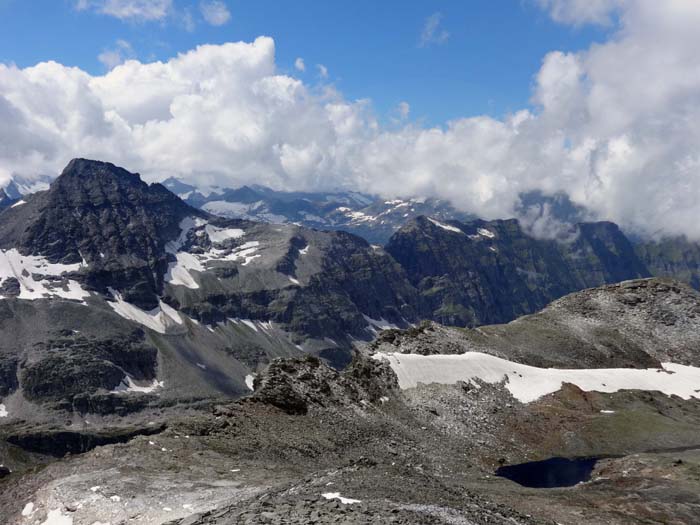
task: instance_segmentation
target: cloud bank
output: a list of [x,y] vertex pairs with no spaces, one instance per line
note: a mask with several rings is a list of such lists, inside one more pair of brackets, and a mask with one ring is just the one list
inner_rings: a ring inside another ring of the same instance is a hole
[[253,182],[289,189],[345,188],[378,193],[387,197],[437,196],[488,219],[516,215],[520,194],[535,191],[553,195],[563,191],[598,217],[614,220],[630,231],[650,235],[683,233],[700,240],[700,54],[700,2],[693,0],[601,0],[594,2],[543,0],[541,4],[555,19],[571,24],[616,23],[609,40],[578,53],[552,52],[545,56],[533,83],[532,107],[498,119],[484,116],[456,119],[440,127],[425,128],[408,120],[387,130],[378,124],[368,101],[350,101],[331,89],[313,87],[276,70],[274,41],[263,36],[250,43],[202,46],[165,62],[143,63],[130,59],[100,77],[50,61],[24,69],[0,64],[0,183],[14,174],[56,173],[74,155],[110,160],[154,179],[175,175],[202,184],[236,185]]

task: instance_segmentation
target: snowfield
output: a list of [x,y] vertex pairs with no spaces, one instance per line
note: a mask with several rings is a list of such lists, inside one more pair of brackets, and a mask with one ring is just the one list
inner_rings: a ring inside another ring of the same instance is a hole
[[459,381],[469,382],[478,379],[491,384],[505,381],[505,386],[514,397],[525,404],[561,389],[563,383],[571,383],[586,391],[594,391],[610,393],[625,390],[658,391],[670,396],[675,395],[685,399],[700,398],[700,368],[664,362],[662,369],[544,369],[521,364],[478,352],[469,352],[464,354],[423,356],[415,354],[384,353],[375,355],[374,359],[386,359],[397,375],[401,389],[413,388],[420,384],[454,384]]
[[177,239],[166,244],[166,251],[176,257],[176,262],[170,263],[164,278],[166,282],[175,285],[184,286],[191,289],[198,289],[199,285],[191,271],[201,273],[205,271],[209,261],[227,261],[240,262],[241,266],[246,266],[254,259],[261,256],[257,252],[261,244],[257,241],[248,241],[239,246],[232,248],[223,247],[219,248],[213,247],[204,253],[194,254],[182,250],[190,230],[204,226],[204,230],[197,230],[197,235],[206,233],[213,245],[220,245],[230,239],[239,239],[245,235],[245,231],[237,228],[219,228],[211,225],[201,219],[190,217],[182,220],[180,224],[181,232]]
[[20,291],[18,299],[34,300],[45,298],[58,298],[69,299],[83,302],[85,298],[89,297],[90,293],[83,289],[77,281],[64,278],[63,282],[56,282],[51,278],[60,276],[66,273],[77,272],[83,267],[83,263],[67,264],[57,264],[51,263],[43,256],[26,256],[21,254],[15,249],[9,250],[0,250],[0,284],[9,278],[15,278],[19,283]]

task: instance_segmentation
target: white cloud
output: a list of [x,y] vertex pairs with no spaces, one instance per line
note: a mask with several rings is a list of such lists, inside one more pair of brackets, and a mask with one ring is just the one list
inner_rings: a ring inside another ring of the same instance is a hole
[[441,24],[443,16],[439,11],[426,18],[419,40],[419,47],[426,47],[433,44],[441,45],[447,42],[450,36],[449,32],[441,28]]
[[99,13],[125,20],[140,21],[151,21],[164,19],[172,10],[172,0],[78,0],[75,5],[77,10],[81,10],[92,9]]
[[408,102],[403,101],[398,104],[397,108],[397,112],[400,118],[403,120],[407,119],[410,113],[410,106]]
[[[72,156],[83,156],[110,160],[153,179],[176,175],[203,184],[237,185],[253,182],[289,189],[347,188],[379,193],[387,197],[438,196],[485,218],[508,217],[517,212],[520,193],[538,190],[548,194],[566,191],[576,205],[585,206],[598,217],[614,220],[633,232],[685,233],[700,240],[700,53],[700,2],[685,0],[639,0],[622,3],[610,39],[579,53],[550,52],[533,81],[533,108],[519,111],[500,119],[484,116],[456,119],[443,126],[426,128],[408,119],[384,129],[376,122],[369,101],[347,101],[331,87],[320,91],[276,70],[273,40],[261,37],[254,42],[200,47],[167,61],[146,64],[132,59],[99,77],[51,61],[22,69],[10,64],[0,66],[0,182],[12,173],[57,173]],[[543,233],[553,229],[546,218],[536,218]]]
[[180,18],[180,22],[185,30],[189,32],[193,32],[196,27],[196,23],[190,9],[187,8],[183,10]]
[[231,14],[228,8],[224,2],[219,0],[205,0],[200,3],[200,9],[203,17],[208,24],[215,26],[220,26],[225,24],[231,19]]
[[306,70],[305,62],[303,58],[299,57],[300,58],[296,58],[294,65],[297,70],[303,72]]
[[628,0],[536,0],[539,5],[544,9],[548,10],[553,19],[558,22],[576,25],[589,24],[608,25],[612,23],[612,16],[617,10],[621,9]]
[[118,65],[122,64],[126,60],[135,56],[133,48],[129,42],[122,39],[116,41],[114,48],[104,50],[103,52],[98,55],[98,60],[108,69],[112,69]]
[[317,68],[319,73],[319,77],[323,79],[329,78],[328,77],[328,70],[326,66],[322,64],[317,64]]

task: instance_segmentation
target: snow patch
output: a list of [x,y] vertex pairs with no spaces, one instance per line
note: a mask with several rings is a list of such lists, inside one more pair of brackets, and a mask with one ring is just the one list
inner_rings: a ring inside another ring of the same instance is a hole
[[34,503],[32,502],[28,502],[24,507],[21,513],[22,516],[25,517],[30,516],[34,511]]
[[429,221],[436,226],[437,226],[445,230],[457,233],[463,234],[464,232],[458,228],[438,221],[431,218],[428,218]]
[[289,276],[288,277],[290,281],[291,282],[296,285],[300,285],[300,282],[296,278]]
[[160,388],[164,388],[164,381],[159,381],[155,379],[151,382],[144,385],[141,385],[135,382],[132,377],[127,374],[126,377],[111,393],[117,393],[117,394],[134,392],[145,393],[150,393]]
[[255,375],[253,374],[247,374],[245,378],[245,383],[248,388],[252,391],[254,391],[254,383]]
[[700,398],[700,368],[664,362],[661,369],[544,369],[521,364],[478,352],[469,352],[464,354],[423,356],[414,354],[376,354],[374,358],[387,360],[399,379],[399,384],[402,389],[412,388],[421,383],[454,384],[458,381],[469,382],[477,378],[487,383],[497,383],[505,380],[505,386],[515,398],[524,403],[528,403],[561,389],[563,383],[571,383],[586,391],[594,391],[610,393],[625,390],[659,391],[669,396],[676,395],[684,399]]
[[15,203],[10,206],[12,208],[18,207],[27,203],[23,200],[19,200],[19,201]]
[[244,230],[236,228],[219,228],[209,224],[205,225],[205,230],[210,239],[212,243],[221,243],[229,239],[235,239],[243,237],[245,234]]
[[90,297],[90,293],[83,289],[78,282],[69,279],[59,283],[54,280],[43,278],[48,276],[55,277],[71,272],[77,272],[83,267],[83,263],[67,264],[50,263],[44,256],[22,255],[15,249],[0,250],[0,283],[9,278],[14,278],[19,282],[20,288],[19,299],[32,300],[46,298],[59,298],[70,299],[83,302],[85,298]]
[[4,404],[0,404],[0,418],[3,418],[8,417],[9,414]]
[[491,238],[495,238],[495,234],[492,232],[484,228],[478,228],[477,231],[478,234],[484,237]]
[[63,514],[60,509],[55,509],[48,513],[45,521],[40,525],[73,525],[73,519],[71,516]]
[[109,306],[119,315],[129,320],[134,321],[159,333],[164,334],[172,327],[183,324],[183,319],[177,311],[168,305],[160,301],[159,306],[150,311],[145,311],[123,300],[120,294],[111,288],[109,290],[114,297],[114,301],[108,302]]
[[302,255],[307,255],[309,250],[309,245],[307,244],[303,249],[299,250],[299,254]]
[[321,494],[323,498],[330,500],[333,499],[338,499],[341,503],[346,504],[352,504],[361,503],[361,500],[349,498],[342,497],[338,492],[332,492],[326,493]]

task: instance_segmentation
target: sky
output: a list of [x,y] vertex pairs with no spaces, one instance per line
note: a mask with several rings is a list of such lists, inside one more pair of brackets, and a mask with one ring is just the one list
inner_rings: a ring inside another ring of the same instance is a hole
[[[0,0],[0,62],[25,67],[49,60],[76,67],[96,76],[104,73],[121,60],[132,58],[144,61],[165,60],[200,45],[253,40],[260,35],[271,36],[276,42],[276,63],[280,72],[291,74],[311,84],[319,83],[319,63],[328,69],[328,81],[350,99],[370,98],[379,117],[388,122],[399,103],[408,102],[414,117],[429,125],[438,125],[455,118],[476,114],[500,115],[528,106],[533,73],[539,69],[543,56],[553,48],[567,51],[582,49],[606,35],[603,27],[587,26],[572,29],[553,22],[534,2],[515,0],[494,0],[447,1],[365,0],[322,2],[317,0],[285,0],[228,1],[219,3],[222,19],[207,22],[202,6],[217,4],[193,1],[121,1],[113,5],[170,5],[169,9],[139,16],[118,17],[103,13],[106,2],[85,2],[84,6],[77,0]],[[421,40],[429,21],[436,23],[432,40]],[[294,67],[297,57],[304,61],[305,72]]]
[[[434,196],[488,219],[521,214],[520,195],[535,190],[548,194],[563,192],[597,218],[614,220],[632,233],[655,236],[681,233],[700,240],[700,39],[700,3],[696,0],[573,0],[367,1],[101,0],[0,0],[0,184],[15,175],[56,174],[75,155],[112,161],[155,181],[172,175],[200,185],[234,186],[254,182],[285,190],[352,189],[391,197]],[[546,213],[533,228],[540,232],[552,231]]]

